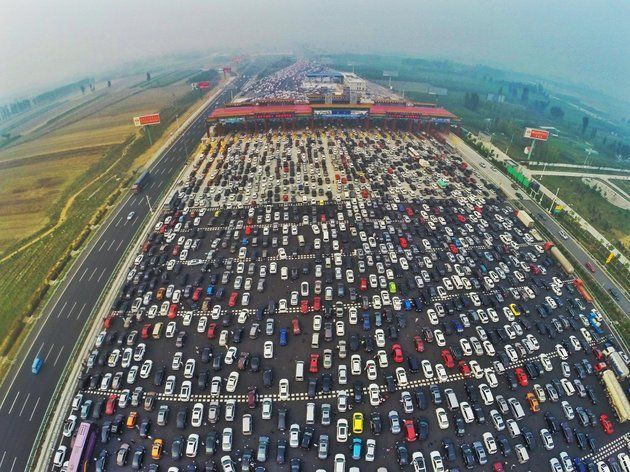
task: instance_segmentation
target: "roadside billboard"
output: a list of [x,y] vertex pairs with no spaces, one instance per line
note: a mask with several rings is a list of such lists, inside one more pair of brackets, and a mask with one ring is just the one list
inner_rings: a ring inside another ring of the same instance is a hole
[[530,128],[526,128],[524,133],[524,137],[528,139],[530,139],[542,141],[547,141],[549,136],[549,131],[541,129]]
[[133,118],[135,127],[151,125],[155,125],[160,124],[160,117],[159,113],[154,113],[156,114],[151,114],[139,116]]

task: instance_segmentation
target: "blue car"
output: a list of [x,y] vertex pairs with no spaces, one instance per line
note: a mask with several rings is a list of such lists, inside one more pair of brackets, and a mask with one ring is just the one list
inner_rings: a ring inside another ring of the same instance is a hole
[[281,328],[280,333],[280,346],[286,346],[287,344],[287,329],[285,328]]
[[215,286],[213,285],[209,285],[207,288],[206,293],[208,296],[212,296],[214,294],[215,290]]
[[365,312],[364,314],[363,312],[363,329],[366,330],[366,331],[371,329],[370,317],[369,313]]
[[43,364],[43,358],[42,360],[39,356],[35,358],[32,365],[32,373],[34,374],[38,374]]
[[406,311],[410,311],[412,306],[411,301],[408,299],[404,299],[403,304],[404,302],[404,308]]
[[361,460],[362,442],[361,438],[354,438],[352,444],[352,459],[355,460]]

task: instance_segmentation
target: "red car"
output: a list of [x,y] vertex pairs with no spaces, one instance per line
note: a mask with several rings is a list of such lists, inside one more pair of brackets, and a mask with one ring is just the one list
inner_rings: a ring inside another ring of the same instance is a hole
[[207,333],[208,340],[209,339],[214,339],[216,336],[216,332],[217,324],[215,323],[211,323],[208,328]]
[[177,257],[179,255],[181,247],[180,245],[175,245],[173,248],[172,252],[172,256],[175,257]]
[[414,345],[416,352],[424,352],[425,349],[424,344],[424,343],[419,335],[417,335],[413,337]]
[[232,293],[230,296],[228,305],[231,307],[233,307],[235,306],[237,302],[238,294],[237,292],[232,292]]
[[173,319],[177,316],[178,310],[178,304],[171,304],[169,308],[168,315],[167,314],[168,319],[172,320]]
[[294,336],[295,335],[300,335],[301,333],[301,329],[299,324],[299,320],[296,318],[295,317],[292,321],[292,327]]
[[143,327],[141,331],[141,339],[147,339],[150,337],[152,329],[152,324],[150,323],[146,323]]
[[504,472],[504,467],[502,462],[495,462],[493,465],[493,472]]
[[252,232],[252,227],[250,226],[246,226],[245,229],[245,235],[249,236]]
[[460,253],[459,252],[458,248],[453,244],[451,243],[449,246],[451,253],[456,254]]
[[442,358],[447,368],[454,368],[455,366],[454,360],[452,355],[450,351],[448,349],[444,349],[441,353]]
[[417,434],[415,430],[415,426],[412,420],[405,420],[404,423],[404,429],[407,442],[412,442],[416,440],[417,438]]
[[[116,412],[117,402],[118,396],[115,394],[110,394],[108,397],[106,404],[105,413],[107,415],[112,415]],[[601,415],[604,416],[606,415]]]
[[600,362],[596,364],[595,363],[594,369],[596,372],[600,372],[605,369],[607,368],[607,366],[605,362]]
[[112,325],[113,322],[115,318],[114,314],[113,313],[109,315],[104,319],[104,327],[105,329],[109,329]]
[[318,371],[318,361],[320,356],[316,353],[312,353],[310,357],[309,372],[312,373],[317,373]]
[[605,414],[601,414],[600,417],[600,422],[604,431],[607,435],[610,435],[614,433],[614,429],[612,421],[609,420],[607,415]]
[[196,288],[192,296],[192,301],[197,302],[200,298],[202,294],[203,290],[203,288],[199,287],[197,288]]
[[316,311],[320,311],[321,309],[321,297],[317,296],[315,296],[313,302],[313,310]]
[[411,217],[415,214],[414,213],[412,209],[408,207],[405,210],[408,216]]
[[394,362],[398,363],[402,363],[404,360],[403,352],[400,344],[397,343],[392,346],[392,350],[391,350],[394,361]]
[[467,363],[463,360],[460,360],[458,364],[459,369],[461,373],[465,378],[469,378],[471,375],[471,370]]
[[309,300],[303,300],[301,301],[300,312],[303,314],[307,314],[309,310],[308,301]]
[[368,287],[366,278],[361,278],[360,283],[360,290],[362,291],[366,291]]
[[528,380],[527,375],[523,369],[521,368],[516,368],[515,370],[515,374],[518,382],[520,386],[524,387],[528,386]]
[[250,387],[247,393],[247,403],[249,408],[252,409],[256,407],[257,403],[257,387]]
[[408,248],[408,243],[406,239],[407,238],[401,237],[400,236],[399,240],[401,247],[404,249]]
[[594,273],[597,271],[591,262],[586,262],[585,265],[588,270],[593,273]]
[[595,356],[597,360],[602,360],[604,357],[603,352],[599,349],[595,347],[592,350],[593,355]]

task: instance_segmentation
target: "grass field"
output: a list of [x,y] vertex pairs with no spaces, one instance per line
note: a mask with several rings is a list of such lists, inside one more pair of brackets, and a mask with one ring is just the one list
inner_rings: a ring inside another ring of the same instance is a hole
[[546,187],[552,189],[560,188],[559,196],[562,200],[571,205],[574,210],[596,228],[614,244],[619,240],[626,248],[630,246],[630,211],[620,209],[601,197],[599,193],[582,182],[580,178],[569,178],[557,176],[546,176],[544,182]]
[[611,179],[612,182],[620,188],[630,195],[630,181],[626,180]]
[[[66,258],[70,247],[75,244],[80,233],[89,227],[93,217],[103,210],[105,202],[116,196],[122,183],[128,180],[136,168],[146,162],[175,128],[176,114],[183,119],[204,98],[197,92],[192,92],[188,83],[178,83],[161,88],[150,87],[122,100],[115,100],[105,107],[99,105],[98,101],[91,103],[94,113],[82,108],[80,120],[70,120],[66,126],[46,134],[40,138],[25,142],[0,152],[0,194],[3,204],[0,208],[0,329],[0,345],[4,355],[20,337],[32,314],[38,312],[35,294],[49,286],[44,282],[54,265]],[[139,114],[160,111],[163,123],[153,127],[154,146],[149,147],[148,142],[139,130],[133,126],[132,117]]]

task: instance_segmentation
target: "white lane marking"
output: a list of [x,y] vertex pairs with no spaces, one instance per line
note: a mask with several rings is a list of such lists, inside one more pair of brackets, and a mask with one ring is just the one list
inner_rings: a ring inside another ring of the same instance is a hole
[[52,343],[51,346],[48,351],[44,359],[44,363],[45,362],[47,361],[50,354],[54,346],[54,343]]
[[94,267],[94,269],[88,279],[88,281],[91,281],[96,272],[97,268],[98,267]]
[[98,252],[100,252],[107,241],[108,240],[103,240],[102,244],[100,246],[97,251]]
[[44,342],[43,341],[39,348],[36,354],[35,353],[35,357],[38,357],[40,353],[44,346]]
[[23,412],[25,407],[26,407],[28,400],[30,396],[30,391],[27,395],[27,396],[22,405],[22,407],[18,415],[20,418]]
[[18,391],[8,412],[8,415],[10,415],[18,398],[19,397],[21,392],[19,391]]
[[115,240],[112,240],[108,247],[107,251],[109,252],[111,249],[111,248],[115,242]]
[[7,451],[5,450],[2,455],[2,458],[0,460],[0,470],[2,467],[2,465],[4,461],[6,454]]
[[84,303],[82,307],[77,315],[76,319],[77,319],[78,321],[81,316],[83,312],[86,307],[87,303]]
[[32,421],[34,415],[37,407],[39,403],[40,399],[40,397],[38,397],[35,406],[33,408],[32,412],[29,418],[29,422]]
[[90,267],[86,267],[82,274],[78,280],[80,282],[82,281],[89,268]]
[[122,240],[120,241],[116,248],[116,252],[118,252],[118,250],[119,250],[121,246],[124,241],[124,239],[120,239]]
[[11,472],[13,472],[17,458],[17,456],[15,456],[13,461],[12,464],[10,471]]
[[59,359],[59,358],[65,347],[63,344],[58,354],[57,355],[53,364],[53,367],[55,367]]
[[77,301],[75,301],[70,311],[68,312],[67,317],[69,319],[71,314],[74,310],[77,304]]
[[63,311],[67,305],[68,302],[66,301],[61,309],[57,313],[57,317],[58,319],[61,315]]
[[116,227],[120,226],[119,225],[123,220],[122,215],[118,220],[114,226]]
[[102,278],[106,271],[106,267],[105,269],[104,267],[100,275],[97,280],[97,282],[100,282]]

